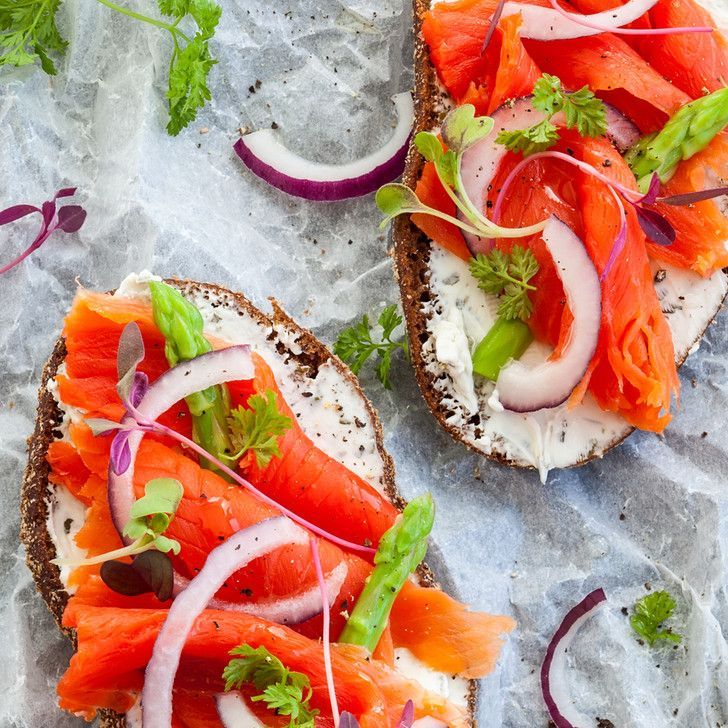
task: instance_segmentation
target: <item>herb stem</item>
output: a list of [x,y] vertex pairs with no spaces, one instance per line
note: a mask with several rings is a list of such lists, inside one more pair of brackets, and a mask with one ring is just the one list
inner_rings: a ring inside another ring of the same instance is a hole
[[94,565],[107,561],[126,557],[136,555],[155,548],[154,540],[148,540],[148,535],[145,535],[128,546],[109,552],[79,561],[59,559],[52,560],[52,563],[61,566],[71,566],[75,568]]
[[175,46],[177,46],[176,40],[176,36],[181,36],[187,43],[191,42],[190,38],[176,27],[179,19],[173,25],[160,20],[152,18],[114,3],[112,0],[98,0],[98,2],[115,11],[132,18],[166,30],[175,38]]

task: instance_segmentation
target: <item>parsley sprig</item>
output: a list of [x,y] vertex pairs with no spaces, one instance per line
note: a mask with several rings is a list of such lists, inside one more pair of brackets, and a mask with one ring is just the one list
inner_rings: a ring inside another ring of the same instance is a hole
[[489,294],[500,296],[498,315],[507,320],[528,319],[533,309],[528,293],[537,289],[528,283],[539,270],[539,266],[531,249],[515,245],[508,254],[494,247],[488,254],[479,254],[470,263],[470,272],[478,282],[478,286]]
[[630,623],[633,629],[652,647],[657,640],[666,640],[677,644],[681,642],[682,636],[673,632],[671,628],[661,629],[663,623],[671,617],[676,606],[676,602],[667,591],[657,591],[649,594],[637,601],[634,607],[634,613],[630,618]]
[[252,684],[262,693],[251,698],[253,702],[264,702],[268,708],[278,715],[290,717],[289,728],[314,728],[314,720],[319,711],[310,707],[312,692],[308,676],[302,673],[289,670],[279,659],[263,646],[253,648],[247,644],[242,644],[229,652],[235,656],[225,668],[222,676],[225,681],[225,691],[238,689],[245,684]]
[[545,119],[526,129],[501,131],[495,140],[511,151],[518,152],[526,156],[546,150],[556,144],[559,139],[558,127],[550,121],[559,111],[564,113],[566,127],[570,129],[576,128],[583,137],[598,137],[606,132],[606,110],[602,101],[586,86],[575,92],[567,92],[563,90],[561,81],[558,77],[545,73],[534,84],[532,105],[546,115]]
[[[169,105],[169,120],[166,128],[170,135],[176,135],[196,118],[198,112],[212,96],[207,84],[208,75],[216,62],[210,53],[209,42],[214,35],[221,13],[221,7],[212,0],[158,0],[158,9],[165,19],[153,18],[119,5],[111,0],[97,0],[107,7],[119,13],[169,32],[174,44],[170,64],[167,97]],[[52,55],[61,55],[68,45],[59,33],[56,23],[56,16],[62,0],[0,0],[0,65],[23,66],[33,64],[37,59],[46,73],[54,75],[57,71]]]
[[17,2],[17,0],[0,0],[0,66],[4,65],[23,66],[33,64],[38,58],[44,71],[51,76],[58,72],[50,55],[64,53],[67,43],[60,34],[55,19],[61,0],[30,0],[26,2]]
[[280,413],[275,393],[268,389],[264,394],[257,394],[250,396],[247,402],[247,408],[242,406],[232,410],[228,419],[230,439],[236,451],[233,455],[225,457],[236,462],[247,453],[253,452],[258,468],[266,468],[273,457],[280,457],[279,438],[291,428],[292,423],[289,417]]
[[395,330],[402,323],[403,319],[398,313],[396,305],[392,304],[384,308],[376,321],[381,328],[381,336],[379,340],[375,339],[369,317],[365,314],[360,322],[351,327],[344,329],[339,335],[333,347],[334,353],[347,363],[355,374],[359,374],[363,366],[370,357],[378,358],[377,376],[386,389],[391,389],[390,374],[392,357],[396,351],[401,349],[407,357],[409,353],[408,344],[406,338],[393,340],[392,336]]

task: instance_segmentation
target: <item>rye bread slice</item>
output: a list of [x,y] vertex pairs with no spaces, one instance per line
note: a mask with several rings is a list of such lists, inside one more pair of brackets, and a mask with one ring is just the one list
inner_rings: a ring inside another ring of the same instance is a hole
[[[515,461],[495,445],[489,452],[476,446],[463,427],[453,423],[457,414],[445,400],[437,380],[450,375],[427,369],[428,360],[424,348],[431,338],[427,325],[432,315],[423,308],[436,300],[437,292],[430,284],[430,256],[434,243],[411,222],[408,215],[400,215],[393,221],[392,232],[394,271],[399,285],[415,376],[427,406],[441,426],[456,440],[464,444],[471,450],[503,464],[533,469],[532,465]],[[413,0],[414,60],[414,96],[415,118],[413,134],[438,127],[452,102],[439,83],[421,29],[424,14],[430,9],[430,0]],[[411,142],[402,182],[414,190],[424,165],[424,160]],[[581,465],[602,456],[629,436],[636,429],[625,422],[624,429],[612,439],[571,465]],[[723,305],[728,291],[707,318],[705,325],[692,344],[698,342]],[[681,367],[691,350],[690,345],[677,353],[677,364]],[[728,275],[727,269],[720,275]]]
[[[22,485],[20,538],[26,549],[26,561],[39,591],[61,630],[75,644],[75,631],[61,627],[62,615],[69,598],[60,578],[60,569],[50,562],[57,554],[47,527],[52,486],[48,481],[49,471],[46,455],[51,442],[60,437],[59,426],[63,417],[52,394],[46,386],[55,377],[64,361],[66,353],[65,341],[61,338],[57,342],[43,370],[34,432],[28,440],[29,457]],[[274,299],[270,299],[272,310],[270,315],[263,313],[243,295],[214,284],[172,279],[168,283],[176,286],[186,295],[200,296],[206,300],[248,316],[265,329],[273,327],[268,339],[279,354],[294,363],[299,375],[312,379],[324,363],[331,363],[362,403],[374,432],[376,451],[382,462],[384,491],[392,503],[401,509],[407,504],[396,489],[394,463],[384,447],[382,427],[377,412],[362,390],[358,379],[345,364],[308,330],[303,328],[287,315]],[[126,716],[103,709],[99,714],[99,725],[103,728],[126,728]],[[423,586],[437,587],[434,574],[425,563],[418,570],[419,580]],[[477,682],[470,681],[469,710],[471,717],[475,714]],[[281,331],[286,333],[285,337],[278,336]]]

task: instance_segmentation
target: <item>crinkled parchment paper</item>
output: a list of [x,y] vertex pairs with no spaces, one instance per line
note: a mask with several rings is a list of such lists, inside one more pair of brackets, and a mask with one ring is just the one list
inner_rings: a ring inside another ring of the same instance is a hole
[[[77,280],[99,290],[114,287],[127,272],[149,266],[159,273],[212,281],[245,291],[260,306],[274,294],[297,319],[331,342],[339,329],[366,310],[396,299],[397,293],[372,197],[327,205],[289,198],[251,176],[234,158],[232,148],[240,127],[259,128],[276,123],[288,145],[317,160],[337,161],[364,154],[388,138],[395,120],[389,96],[411,86],[410,8],[406,0],[252,2],[223,0],[224,14],[215,43],[220,62],[212,74],[213,101],[192,127],[173,140],[165,135],[164,80],[170,50],[168,39],[156,30],[114,14],[92,0],[66,0],[60,20],[71,47],[52,81],[37,69],[4,70],[0,79],[0,207],[19,202],[40,203],[62,185],[76,184],[90,216],[79,235],[58,234],[21,267],[0,279],[0,481],[3,517],[0,526],[0,727],[72,726],[81,723],[56,710],[54,687],[71,653],[35,591],[18,542],[18,493],[42,365],[58,335]],[[538,688],[538,672],[547,641],[565,612],[595,586],[606,587],[609,604],[585,626],[570,655],[569,688],[581,711],[624,728],[723,726],[728,721],[727,574],[724,550],[728,542],[728,317],[723,313],[682,370],[683,396],[680,411],[664,438],[638,433],[602,461],[576,470],[553,473],[544,487],[534,473],[492,465],[450,441],[427,413],[407,364],[395,365],[393,391],[385,393],[371,376],[364,383],[383,417],[387,444],[397,464],[400,487],[407,497],[431,488],[438,503],[432,560],[447,572],[447,584],[475,607],[512,614],[519,622],[496,672],[483,683],[480,721],[485,728],[546,728],[547,719]],[[621,611],[645,593],[645,584],[670,590],[680,603],[675,621],[686,635],[682,646],[650,649],[637,644]],[[36,220],[0,230],[3,260],[26,245]],[[151,2],[129,3],[154,13]]]

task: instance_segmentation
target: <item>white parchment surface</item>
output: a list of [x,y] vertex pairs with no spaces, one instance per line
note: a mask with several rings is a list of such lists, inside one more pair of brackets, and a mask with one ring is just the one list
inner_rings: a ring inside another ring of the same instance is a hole
[[[66,0],[59,18],[70,48],[54,80],[32,68],[0,72],[0,208],[20,202],[40,203],[61,186],[76,185],[89,218],[78,235],[58,234],[19,268],[0,278],[0,590],[0,727],[29,728],[81,725],[55,708],[55,685],[71,653],[35,590],[18,543],[20,483],[42,365],[57,337],[77,279],[91,288],[112,289],[127,272],[147,267],[159,273],[216,282],[244,291],[260,306],[274,294],[299,321],[330,343],[343,325],[397,297],[390,261],[372,197],[339,203],[308,203],[270,189],[244,169],[231,151],[240,127],[261,128],[276,123],[287,144],[312,159],[335,162],[366,154],[388,138],[395,122],[390,95],[411,87],[411,12],[407,0],[276,0],[272,2],[222,0],[224,15],[213,47],[221,60],[211,76],[214,99],[193,126],[174,139],[166,136],[164,94],[170,42],[161,32],[111,12],[94,0]],[[407,363],[395,364],[391,393],[366,374],[364,384],[383,417],[387,445],[396,461],[400,489],[409,497],[430,488],[438,504],[432,561],[448,574],[445,583],[476,608],[512,614],[519,622],[495,674],[482,683],[480,718],[482,728],[546,728],[548,720],[539,692],[538,672],[547,642],[565,612],[594,587],[605,587],[609,604],[585,626],[570,655],[565,682],[581,712],[608,720],[618,728],[712,727],[728,725],[728,568],[728,316],[722,314],[680,373],[683,389],[680,411],[664,437],[638,433],[600,462],[575,470],[552,473],[544,487],[535,472],[516,471],[491,464],[451,441],[428,414]],[[621,609],[645,594],[645,586],[669,589],[679,603],[674,623],[686,637],[679,648],[639,646]],[[38,221],[32,218],[0,231],[2,261],[26,246]],[[129,5],[154,14],[152,2],[128,0]]]

